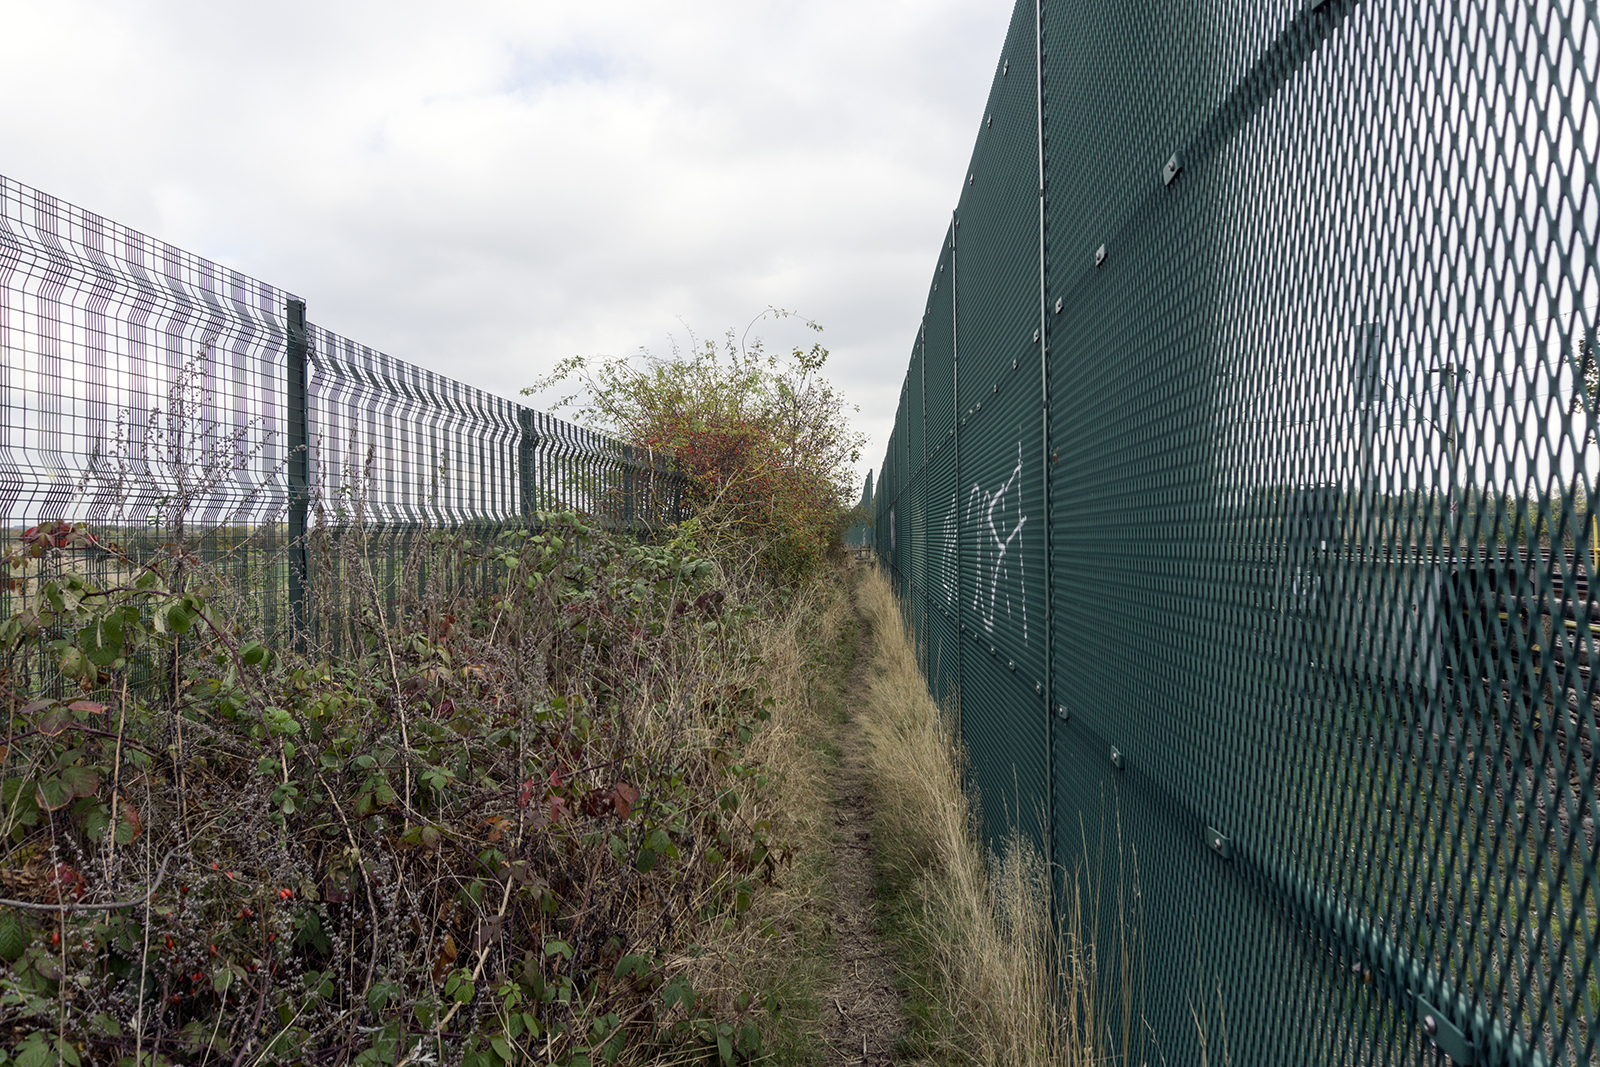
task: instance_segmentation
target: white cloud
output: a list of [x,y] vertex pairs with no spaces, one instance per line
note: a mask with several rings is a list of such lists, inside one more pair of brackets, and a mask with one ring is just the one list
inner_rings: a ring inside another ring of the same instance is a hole
[[[630,3],[116,3],[57,0],[47,5],[0,0],[9,47],[0,72],[0,172],[306,297],[313,321],[411,361],[509,397],[563,355],[662,348],[683,320],[707,336],[746,322],[768,303],[796,308],[826,324],[833,377],[862,409],[858,425],[873,436],[862,469],[880,462],[934,261],[971,149],[1012,6],[1001,2]],[[797,327],[767,329],[774,343],[803,341]]]

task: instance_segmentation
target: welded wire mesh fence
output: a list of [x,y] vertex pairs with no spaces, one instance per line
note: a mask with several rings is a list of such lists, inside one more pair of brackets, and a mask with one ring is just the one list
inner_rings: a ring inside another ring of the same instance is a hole
[[[606,524],[644,531],[681,517],[683,481],[662,456],[639,455],[615,441],[414,366],[305,322],[303,304],[289,294],[0,176],[0,534],[8,548],[38,545],[43,558],[19,558],[0,575],[0,611],[21,606],[53,572],[77,571],[106,579],[179,543],[228,592],[232,617],[270,636],[332,639],[337,606],[349,595],[336,546],[360,535],[363,560],[393,608],[396,582],[416,579],[424,541],[442,531],[465,531],[479,540],[552,511],[579,510]],[[61,522],[92,524],[93,541],[58,533]],[[468,566],[452,579],[463,590],[490,570]]]
[[955,707],[991,842],[1020,825],[1064,872],[1063,917],[1077,887],[1099,948],[1100,1053],[1126,1063],[1454,1062],[1488,1064],[1597,1063],[1596,696],[1591,666],[1600,625],[1592,578],[1599,566],[1596,346],[1600,29],[1593,6],[1550,0],[1496,6],[1346,0],[1196,5],[1022,1],[1015,10],[957,209],[938,259],[875,496],[875,544],[916,627],[931,688]]

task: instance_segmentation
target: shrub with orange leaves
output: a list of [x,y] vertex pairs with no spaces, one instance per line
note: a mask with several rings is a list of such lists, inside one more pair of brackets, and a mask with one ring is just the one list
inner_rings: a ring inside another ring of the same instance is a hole
[[[736,566],[747,566],[784,585],[807,577],[840,544],[846,510],[853,491],[853,468],[866,438],[851,429],[847,414],[855,410],[820,373],[829,353],[820,343],[782,355],[766,350],[759,337],[748,343],[730,330],[721,342],[695,339],[663,358],[642,350],[636,358],[568,358],[524,393],[542,392],[564,382],[576,382],[581,392],[556,402],[555,408],[572,407],[580,420],[641,450],[669,454],[691,479],[691,518],[678,533]],[[787,317],[793,313],[771,307],[750,325],[772,315]],[[820,332],[818,324],[805,319],[807,328]]]

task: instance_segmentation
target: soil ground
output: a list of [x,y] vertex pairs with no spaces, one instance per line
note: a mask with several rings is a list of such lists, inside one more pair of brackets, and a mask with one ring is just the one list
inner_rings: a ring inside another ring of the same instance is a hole
[[826,1062],[832,1066],[895,1063],[897,1042],[906,1022],[892,949],[880,934],[874,904],[874,889],[877,879],[872,838],[873,804],[863,739],[857,716],[865,702],[875,646],[870,629],[857,610],[859,642],[843,696],[844,719],[837,736],[839,759],[836,781],[835,823],[837,850],[832,876],[834,900],[835,983],[825,996],[823,1037],[828,1049]]

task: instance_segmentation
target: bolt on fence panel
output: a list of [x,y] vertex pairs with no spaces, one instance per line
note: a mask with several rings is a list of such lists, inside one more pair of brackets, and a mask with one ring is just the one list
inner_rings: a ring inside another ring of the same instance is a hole
[[[956,587],[967,631],[951,667],[929,647],[923,657],[935,693],[954,692],[989,841],[1043,812],[1048,851],[1062,873],[1096,880],[1081,914],[1100,934],[1101,1052],[1124,1062],[1417,1062],[1436,1052],[1483,1065],[1596,1061],[1595,690],[1590,667],[1599,619],[1589,581],[1599,565],[1595,254],[1599,30],[1593,9],[1552,0],[1508,9],[1454,9],[1354,0],[1183,6],[1019,3],[917,340],[922,393],[906,390],[877,489],[877,547],[931,637],[939,625],[940,543],[960,546]],[[906,426],[933,426],[932,337],[952,330],[954,486],[989,493],[1014,472],[1017,502],[960,510],[948,531],[933,500],[947,483],[937,428],[919,456],[903,449]],[[1029,629],[976,611],[991,586],[997,603],[1028,606]],[[1008,516],[1026,521],[1015,557],[991,544]],[[905,515],[927,556],[907,584]],[[1019,724],[1050,714],[1034,745]],[[1046,377],[1021,377],[1026,361],[1043,357]]]

